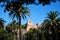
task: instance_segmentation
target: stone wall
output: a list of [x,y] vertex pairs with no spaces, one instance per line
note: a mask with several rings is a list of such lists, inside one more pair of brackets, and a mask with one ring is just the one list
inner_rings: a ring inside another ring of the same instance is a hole
[[27,31],[31,30],[30,29],[31,27],[32,29],[41,27],[40,23],[38,23],[35,25],[33,25],[33,22],[31,20],[27,22],[26,32]]

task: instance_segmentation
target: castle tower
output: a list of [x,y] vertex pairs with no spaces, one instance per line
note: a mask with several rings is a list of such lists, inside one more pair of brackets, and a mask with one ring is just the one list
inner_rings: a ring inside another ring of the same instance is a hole
[[30,19],[27,23],[27,26],[26,31],[27,31],[31,30],[29,29],[32,28],[33,24],[31,20]]

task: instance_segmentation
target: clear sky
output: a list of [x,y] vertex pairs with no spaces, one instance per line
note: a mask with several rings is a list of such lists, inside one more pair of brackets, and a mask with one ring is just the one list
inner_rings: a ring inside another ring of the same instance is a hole
[[[22,24],[24,24],[29,20],[31,20],[35,26],[36,23],[40,23],[40,24],[45,20],[43,19],[47,19],[44,17],[46,17],[48,12],[53,11],[59,11],[60,9],[60,2],[55,2],[57,3],[51,3],[51,5],[41,6],[43,5],[29,5],[28,7],[30,10],[31,16],[26,19],[27,20],[22,20]],[[0,7],[0,18],[2,18],[6,21],[5,25],[12,21],[11,17],[10,19],[7,11],[5,14],[3,10],[5,9],[1,7]],[[1,5],[1,4],[0,3],[0,5]]]

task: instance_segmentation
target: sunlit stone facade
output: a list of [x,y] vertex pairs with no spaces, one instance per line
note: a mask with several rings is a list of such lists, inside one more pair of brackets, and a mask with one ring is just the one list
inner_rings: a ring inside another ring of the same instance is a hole
[[29,31],[31,27],[32,29],[36,28],[34,29],[41,27],[40,23],[38,23],[35,25],[33,25],[33,23],[30,19],[27,23],[26,31]]

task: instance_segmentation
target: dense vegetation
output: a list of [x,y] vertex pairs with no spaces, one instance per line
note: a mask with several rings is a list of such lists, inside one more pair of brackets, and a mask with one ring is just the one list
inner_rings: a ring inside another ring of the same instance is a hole
[[2,28],[0,28],[0,40],[13,40],[14,38],[13,37],[13,33],[8,31],[9,30],[5,30]]
[[[28,18],[26,17],[31,15],[28,13],[30,13],[28,7],[24,6],[26,5],[33,4],[37,5],[42,4],[43,6],[48,5],[52,4],[50,3],[52,2],[56,2],[57,0],[37,0],[39,1],[33,0],[0,0],[0,3],[4,3],[2,5],[2,7],[6,8],[4,10],[4,12],[8,11],[9,13],[9,17],[13,18],[11,19],[17,18],[17,23],[14,19],[13,22],[8,24],[9,25],[4,26],[4,22],[5,22],[1,17],[0,20],[0,40],[16,40],[14,39],[18,38],[18,40],[23,40],[21,39],[22,37],[21,32],[22,34],[21,30],[22,28],[25,29],[26,27],[26,25],[21,25],[21,23],[22,17],[24,19]],[[42,25],[42,28],[32,29],[28,31],[28,32],[24,34],[24,40],[60,40],[59,36],[60,38],[60,17],[58,17],[59,13],[57,12],[52,11],[54,12],[52,12],[51,10],[48,14],[46,21],[45,19]],[[19,33],[15,30],[19,29]],[[16,36],[19,35],[21,36]],[[58,0],[59,2],[60,0]],[[6,30],[5,28],[6,26]],[[18,5],[17,6],[17,4],[18,4]],[[22,26],[22,27],[21,28],[21,26]]]
[[[58,15],[60,14],[56,11],[50,11],[47,15],[46,19],[43,21],[45,22],[43,22],[41,27],[36,29],[31,29],[23,35],[24,40],[60,40],[59,36],[60,38],[60,17]],[[17,31],[14,31],[19,28],[18,25],[19,25],[18,22],[17,23],[15,19],[14,21],[13,21],[6,26],[5,25],[6,29],[3,29],[5,28],[1,26],[0,29],[0,39],[3,40],[10,40],[17,39],[17,35],[18,35]],[[26,29],[26,24],[24,24],[23,26],[22,24],[22,29]]]

